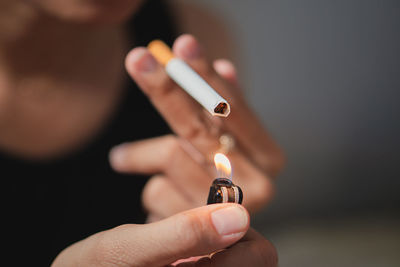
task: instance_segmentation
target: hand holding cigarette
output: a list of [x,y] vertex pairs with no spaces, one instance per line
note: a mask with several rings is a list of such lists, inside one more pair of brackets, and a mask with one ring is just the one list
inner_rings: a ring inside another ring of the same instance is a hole
[[174,58],[183,61],[223,99],[230,103],[230,115],[225,118],[216,117],[205,111],[205,105],[183,90],[181,86],[170,77],[165,68],[145,47],[139,47],[132,50],[126,58],[126,67],[128,72],[141,88],[168,123],[176,135],[169,135],[121,145],[114,149],[110,155],[112,165],[117,171],[150,174],[154,175],[146,185],[143,195],[144,206],[150,213],[149,221],[161,219],[185,210],[204,205],[212,182],[216,178],[212,160],[216,152],[221,150],[220,136],[227,134],[234,138],[235,144],[226,154],[231,161],[234,172],[234,183],[243,190],[244,197],[243,204],[250,212],[254,212],[266,203],[272,198],[274,190],[273,178],[282,167],[283,157],[279,148],[268,134],[248,105],[239,89],[235,68],[228,60],[220,60],[210,63],[206,58],[197,40],[189,35],[182,35],[175,42],[172,48],[173,53],[166,62]]

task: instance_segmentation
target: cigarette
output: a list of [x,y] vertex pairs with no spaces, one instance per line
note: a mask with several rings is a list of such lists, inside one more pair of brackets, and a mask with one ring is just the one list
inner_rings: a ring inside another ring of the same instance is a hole
[[160,40],[155,40],[149,43],[148,48],[151,54],[155,57],[158,62],[164,66],[167,74],[171,78],[183,89],[209,112],[214,116],[227,117],[230,112],[230,104],[222,97],[198,74],[186,63],[182,59],[175,57],[170,48],[165,43]]

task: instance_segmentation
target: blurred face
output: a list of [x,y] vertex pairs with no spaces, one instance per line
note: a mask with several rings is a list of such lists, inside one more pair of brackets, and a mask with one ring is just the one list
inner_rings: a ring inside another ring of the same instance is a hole
[[64,20],[81,23],[116,23],[121,22],[128,18],[138,10],[143,0],[23,0],[32,4],[41,11],[43,11],[52,16],[54,16]]

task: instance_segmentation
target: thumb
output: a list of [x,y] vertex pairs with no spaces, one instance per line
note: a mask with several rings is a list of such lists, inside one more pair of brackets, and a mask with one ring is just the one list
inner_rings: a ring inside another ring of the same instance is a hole
[[[52,266],[69,266],[68,262],[75,263],[79,262],[83,265],[104,266],[163,266],[174,262],[179,259],[208,254],[231,245],[243,237],[249,227],[249,215],[242,205],[228,203],[211,205],[183,212],[158,222],[144,225],[124,225],[95,235],[78,243],[78,247],[71,246],[61,253]],[[79,260],[73,260],[74,256],[79,256]]]

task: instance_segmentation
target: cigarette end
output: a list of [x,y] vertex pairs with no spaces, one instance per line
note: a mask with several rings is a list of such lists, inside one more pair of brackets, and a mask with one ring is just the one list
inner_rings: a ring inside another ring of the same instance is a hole
[[149,43],[147,47],[152,55],[155,57],[158,62],[164,66],[171,60],[174,56],[171,50],[163,41],[159,40],[154,40]]
[[215,115],[219,116],[226,117],[228,116],[230,112],[230,108],[228,103],[222,102],[221,102],[217,104],[217,105],[214,109],[214,111]]

